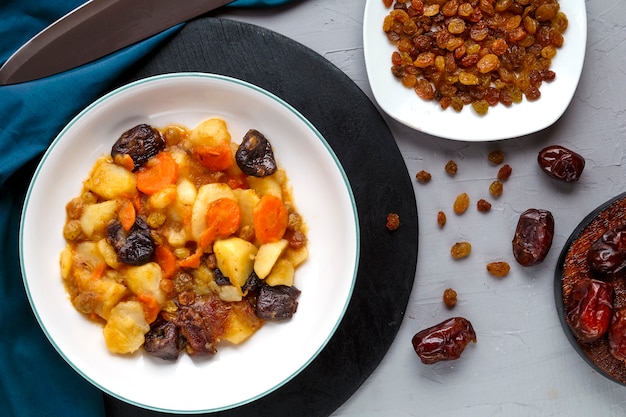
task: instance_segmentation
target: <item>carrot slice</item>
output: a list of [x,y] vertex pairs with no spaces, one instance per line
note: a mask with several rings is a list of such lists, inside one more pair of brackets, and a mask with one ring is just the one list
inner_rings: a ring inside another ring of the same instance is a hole
[[141,293],[137,295],[138,302],[139,301],[142,303],[147,323],[151,323],[155,321],[160,311],[160,306],[157,300],[153,296]]
[[114,158],[114,163],[117,165],[121,166],[131,172],[133,172],[135,167],[132,158],[129,154],[117,154]]
[[177,262],[180,267],[193,268],[198,268],[200,265],[201,258],[204,252],[203,248],[200,246],[198,246],[195,252],[189,256]]
[[99,262],[95,267],[91,274],[91,279],[96,280],[97,280],[103,277],[106,269],[106,263],[104,262]]
[[201,145],[194,148],[194,155],[202,165],[212,171],[218,172],[226,169],[233,165],[234,161],[234,157],[229,142],[223,142],[222,144],[215,146]]
[[268,243],[280,240],[283,236],[288,225],[288,213],[284,204],[280,198],[272,195],[266,194],[260,200],[253,209],[253,222],[256,238],[262,243]]
[[172,277],[176,271],[177,267],[177,258],[169,248],[162,245],[156,246],[155,257],[156,261],[162,269],[163,277],[164,279],[168,279]]
[[241,220],[241,211],[237,201],[229,198],[220,198],[210,203],[205,217],[207,225],[207,229],[203,233],[200,240],[200,245],[204,248],[208,248],[217,238],[225,238],[233,234],[238,230]]
[[129,231],[135,223],[136,217],[136,211],[134,206],[131,201],[125,201],[120,210],[118,214],[120,222],[122,227],[125,231]]
[[160,152],[154,157],[143,167],[138,170],[136,175],[137,185],[137,189],[142,192],[149,195],[153,194],[161,190],[167,186],[175,183],[178,177],[178,165],[169,152]]

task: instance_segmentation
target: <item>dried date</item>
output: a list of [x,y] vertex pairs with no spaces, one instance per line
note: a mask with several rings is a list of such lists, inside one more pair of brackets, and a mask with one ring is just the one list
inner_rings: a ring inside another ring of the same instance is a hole
[[622,226],[608,230],[598,239],[591,246],[587,256],[587,262],[590,270],[602,274],[616,273],[623,269],[626,265],[626,224]]
[[566,182],[573,182],[578,181],[585,167],[585,160],[581,155],[562,146],[554,145],[545,148],[540,151],[538,155],[538,163],[543,172],[558,180]]
[[412,339],[412,344],[416,353],[424,364],[433,364],[440,361],[453,360],[459,359],[462,353],[470,342],[477,342],[476,334],[469,320],[462,317],[454,317],[429,328],[422,330],[414,335]]
[[572,289],[567,306],[566,315],[567,322],[571,330],[582,343],[590,343],[599,339],[605,335],[609,328],[613,307],[614,290],[610,283],[592,279],[579,281]]
[[612,318],[608,333],[609,352],[617,359],[622,361],[626,361],[626,306],[615,311]]
[[554,219],[550,211],[540,209],[528,209],[520,215],[512,243],[513,253],[516,260],[519,264],[526,267],[536,265],[542,262],[547,255],[551,247],[554,233]]

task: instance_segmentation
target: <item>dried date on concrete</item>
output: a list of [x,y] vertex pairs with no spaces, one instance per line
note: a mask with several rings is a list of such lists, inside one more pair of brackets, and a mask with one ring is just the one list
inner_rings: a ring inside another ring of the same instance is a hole
[[467,346],[471,342],[477,343],[476,334],[470,321],[462,317],[454,317],[441,323],[416,333],[412,339],[412,344],[416,353],[424,364],[433,364],[440,361],[455,360],[459,358]]
[[550,211],[541,209],[533,209],[531,208],[522,213],[519,218],[512,243],[513,254],[517,262],[521,265],[527,267],[536,265],[542,262],[548,254],[552,243],[554,232],[554,219]]
[[562,146],[554,145],[545,148],[540,151],[537,158],[538,163],[543,172],[556,179],[561,181],[568,182],[578,181],[585,167],[585,160],[583,156]]

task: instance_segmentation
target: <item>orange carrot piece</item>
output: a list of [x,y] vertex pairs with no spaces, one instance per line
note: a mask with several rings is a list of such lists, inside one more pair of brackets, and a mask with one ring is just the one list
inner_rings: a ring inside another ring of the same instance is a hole
[[134,224],[136,219],[136,211],[134,206],[131,201],[125,201],[120,209],[119,214],[118,212],[119,219],[123,229],[126,231],[130,230]]
[[171,250],[167,247],[162,245],[157,245],[155,253],[155,259],[161,268],[164,279],[168,279],[172,277],[176,271],[177,267],[177,259]]
[[215,229],[216,237],[227,237],[238,230],[241,220],[241,212],[238,202],[229,198],[220,198],[210,203],[206,215],[206,222],[209,227]]
[[106,264],[105,262],[101,262],[97,264],[92,272],[91,277],[91,279],[96,280],[101,279],[103,276],[106,269]]
[[249,187],[247,182],[247,178],[246,174],[240,173],[242,174],[234,175],[228,175],[226,182],[227,185],[232,189],[248,189]]
[[201,258],[204,252],[203,248],[200,246],[198,246],[195,252],[189,256],[177,262],[180,267],[193,268],[198,268],[200,265]]
[[121,166],[131,172],[133,172],[135,167],[132,158],[129,154],[117,154],[114,159],[114,163],[117,165]]
[[137,185],[137,189],[142,192],[149,195],[153,194],[161,190],[167,186],[175,183],[178,177],[178,165],[169,152],[160,152],[147,163],[147,165],[139,169],[136,175]]
[[225,238],[233,234],[238,230],[241,220],[241,211],[237,201],[229,198],[220,198],[210,203],[205,218],[207,225],[207,229],[203,232],[199,242],[201,247],[206,248],[210,246],[217,238]]
[[234,158],[229,142],[225,142],[216,146],[201,145],[194,148],[194,155],[203,166],[210,170],[215,172],[222,171],[232,166],[234,162]]
[[138,302],[139,301],[142,303],[146,320],[149,324],[155,321],[160,311],[160,306],[157,300],[153,296],[142,293],[137,295]]
[[263,196],[253,209],[253,222],[256,238],[262,243],[268,243],[280,240],[283,236],[288,225],[288,213],[286,208],[281,199],[275,196],[267,194]]

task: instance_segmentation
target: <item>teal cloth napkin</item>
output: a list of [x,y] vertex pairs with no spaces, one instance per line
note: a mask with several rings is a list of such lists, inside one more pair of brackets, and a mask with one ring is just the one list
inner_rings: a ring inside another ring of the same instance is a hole
[[[102,393],[85,380],[65,362],[48,341],[38,324],[31,310],[23,287],[20,269],[18,248],[20,215],[25,194],[36,161],[67,122],[84,107],[109,90],[116,79],[126,69],[156,48],[159,44],[180,29],[181,25],[85,66],[43,79],[21,84],[0,87],[0,416],[92,417],[105,416]],[[0,63],[4,63],[7,58],[33,35],[83,2],[79,0],[0,0]],[[293,0],[236,0],[228,7],[264,7],[281,5]]]

